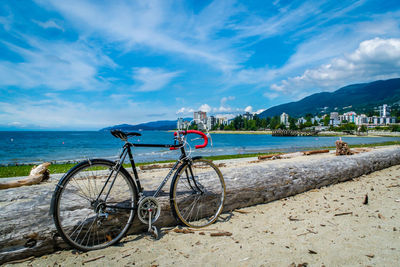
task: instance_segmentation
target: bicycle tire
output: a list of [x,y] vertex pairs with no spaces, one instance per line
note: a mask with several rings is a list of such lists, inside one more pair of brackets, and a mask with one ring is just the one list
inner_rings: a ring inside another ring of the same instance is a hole
[[[59,234],[66,243],[79,250],[86,251],[104,248],[117,243],[128,231],[133,221],[136,212],[138,195],[136,186],[128,172],[122,166],[116,176],[113,170],[116,164],[111,161],[100,159],[95,159],[82,162],[74,167],[67,173],[63,177],[59,182],[53,194],[51,208],[54,222]],[[105,189],[97,202],[95,201],[107,179],[107,177],[111,177]],[[105,202],[107,192],[110,192]],[[108,191],[110,185],[113,187]]]
[[173,214],[177,220],[188,227],[199,228],[207,226],[213,223],[218,217],[222,211],[225,202],[226,188],[222,174],[216,165],[210,161],[199,158],[195,158],[180,166],[175,175],[171,184],[170,197],[170,204],[172,208]]

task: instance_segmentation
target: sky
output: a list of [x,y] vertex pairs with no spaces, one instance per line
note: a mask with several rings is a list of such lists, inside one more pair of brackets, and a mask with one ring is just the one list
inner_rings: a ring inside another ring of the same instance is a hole
[[400,77],[400,1],[322,1],[254,1],[248,0],[204,1],[200,0],[164,1],[97,1],[75,0],[61,1],[39,0],[3,0],[0,4],[0,130],[94,130],[123,123],[134,124],[159,120],[174,120],[179,117],[193,117],[193,111],[201,110],[219,117],[230,117],[246,112],[259,112],[275,105],[299,100],[308,95],[323,91],[333,91],[350,84]]

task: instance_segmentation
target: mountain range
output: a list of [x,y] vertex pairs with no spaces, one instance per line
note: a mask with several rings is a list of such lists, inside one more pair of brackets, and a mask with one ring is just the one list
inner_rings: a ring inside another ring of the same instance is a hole
[[[108,131],[116,129],[126,131],[150,130],[171,130],[176,129],[177,124],[177,120],[163,120],[159,121],[156,121],[145,123],[134,125],[125,124],[117,125],[101,129],[100,131]],[[186,118],[183,120],[193,120],[190,118]]]
[[307,113],[316,114],[335,112],[342,112],[353,111],[359,113],[368,111],[372,108],[384,104],[390,105],[399,101],[400,101],[400,78],[394,78],[396,79],[385,80],[381,80],[368,83],[348,85],[333,92],[323,92],[310,95],[296,102],[292,102],[275,106],[270,108],[259,114],[260,118],[270,117],[282,114],[284,112],[294,117],[298,117],[306,115]]
[[[261,118],[270,117],[280,115],[284,112],[294,117],[300,117],[310,113],[314,115],[324,113],[328,114],[333,111],[338,112],[354,111],[360,113],[369,111],[373,108],[383,104],[390,105],[400,101],[400,78],[386,80],[381,80],[368,83],[348,85],[333,92],[323,92],[310,95],[298,101],[274,106],[257,115]],[[125,124],[117,125],[101,129],[100,131],[109,131],[114,129],[118,129],[126,131],[151,130],[171,130],[176,128],[177,120],[163,120],[161,121],[156,121],[134,125]],[[185,120],[191,120],[191,118],[185,118]]]

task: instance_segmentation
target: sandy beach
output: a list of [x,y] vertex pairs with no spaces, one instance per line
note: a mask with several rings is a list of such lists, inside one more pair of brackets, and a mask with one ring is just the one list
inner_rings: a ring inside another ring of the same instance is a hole
[[[177,228],[161,228],[162,233],[159,240],[154,240],[146,233],[131,235],[122,240],[120,245],[101,250],[84,253],[72,250],[59,251],[52,254],[32,259],[11,266],[170,266],[175,265],[190,266],[296,266],[303,264],[309,266],[398,266],[400,259],[400,164],[390,168],[362,176],[354,180],[311,191],[270,203],[250,207],[223,214],[216,223],[207,228],[183,233]],[[326,154],[314,156],[319,157],[333,156]],[[364,204],[367,194],[369,204]],[[211,236],[217,233],[223,236]],[[300,160],[299,157],[289,160]]]

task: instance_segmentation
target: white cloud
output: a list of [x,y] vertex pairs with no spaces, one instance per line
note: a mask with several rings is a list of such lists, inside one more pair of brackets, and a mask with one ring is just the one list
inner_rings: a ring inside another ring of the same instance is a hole
[[0,16],[0,23],[4,28],[7,31],[9,31],[11,27],[12,21],[12,16],[10,15],[6,17],[2,16]]
[[[281,85],[273,84],[271,85],[271,89],[275,91],[284,91],[285,87],[284,84],[286,83],[283,81]],[[277,96],[279,95],[275,94],[273,94]]]
[[194,61],[202,61],[219,70],[226,71],[236,68],[237,61],[241,61],[241,57],[229,47],[230,43],[223,40],[212,40],[214,34],[224,28],[229,18],[238,12],[232,3],[225,1],[212,3],[200,14],[195,15],[187,11],[185,6],[179,3],[174,3],[163,1],[152,1],[104,2],[100,5],[89,1],[56,1],[36,0],[44,6],[54,8],[73,23],[85,35],[93,35],[100,36],[107,41],[121,45],[127,50],[140,49],[144,46],[151,49],[157,53],[173,53],[181,57],[186,57]]
[[263,96],[268,98],[272,100],[278,97],[279,95],[278,93],[270,92],[265,92],[263,95]]
[[231,119],[235,118],[238,114],[226,113],[222,114],[218,114],[217,113],[216,118],[224,118]]
[[221,98],[220,102],[220,106],[217,108],[213,108],[213,112],[216,113],[231,112],[232,110],[232,108],[226,103],[229,101],[235,100],[235,97],[233,96],[229,96]]
[[11,122],[7,124],[9,125],[7,126],[12,126],[21,127],[24,125],[20,122]]
[[220,102],[221,106],[224,106],[225,105],[227,101],[231,101],[235,99],[235,96],[230,96],[226,97],[223,97]]
[[[330,63],[322,65],[317,68],[312,69],[308,69],[300,76],[292,77],[281,81],[280,84],[273,84],[270,88],[271,90],[293,94],[305,89],[316,89],[335,90],[339,86],[357,82],[371,81],[381,79],[386,79],[400,76],[400,39],[387,39],[376,38],[361,42],[359,46],[353,53],[337,58],[332,59]],[[274,93],[268,92],[264,94],[266,97],[275,96]]]
[[28,36],[24,36],[25,41],[32,47],[29,50],[19,46],[5,42],[3,42],[9,49],[19,54],[24,60],[24,62],[16,62],[0,61],[0,85],[7,86],[16,86],[24,88],[30,88],[40,86],[45,86],[51,89],[58,90],[76,89],[89,90],[99,90],[104,89],[107,85],[107,81],[98,74],[98,67],[115,67],[115,63],[109,58],[95,49],[91,49],[79,41],[74,43],[48,41],[40,40]]
[[209,113],[212,109],[208,104],[204,104],[200,106],[199,109],[201,111]]
[[172,79],[179,75],[180,72],[168,72],[162,69],[158,68],[153,69],[145,67],[140,68],[135,68],[133,77],[135,81],[137,81],[141,84],[135,90],[141,92],[145,92],[156,91],[162,89],[168,84],[169,84]]
[[[254,85],[258,88],[266,87],[281,77],[289,77],[308,69],[314,68],[335,58],[341,57],[343,54],[350,53],[356,49],[360,42],[377,37],[384,38],[396,37],[400,36],[400,26],[398,22],[400,18],[400,11],[396,11],[379,14],[370,15],[352,23],[335,23],[326,25],[324,24],[330,21],[344,16],[349,12],[362,5],[361,1],[349,5],[346,3],[338,3],[339,7],[328,12],[316,13],[317,15],[307,10],[307,3],[296,8],[289,7],[289,10],[270,18],[266,21],[260,18],[254,19],[249,23],[250,31],[246,32],[246,27],[244,28],[245,34],[254,35],[261,34],[260,38],[265,38],[279,34],[283,31],[287,34],[293,30],[293,39],[302,38],[305,40],[300,42],[295,49],[295,53],[288,58],[285,64],[277,68],[268,66],[257,68],[241,68],[231,73],[226,78],[226,84],[233,86],[243,84],[249,84]],[[271,23],[275,27],[269,27],[267,22]],[[290,16],[297,13],[301,17]],[[314,6],[311,10],[318,11]],[[297,23],[300,19],[301,23]]]
[[255,16],[250,16],[244,24],[236,25],[233,27],[240,32],[240,38],[251,37],[255,36],[265,38],[271,37],[284,32],[292,31],[300,27],[308,21],[315,20],[317,16],[320,12],[319,8],[322,3],[320,1],[316,3],[304,2],[299,6],[294,6],[297,4],[292,4],[280,8],[277,14],[267,19]]
[[256,111],[255,114],[259,114],[265,111],[267,109],[260,109]]
[[62,31],[64,31],[64,28],[58,24],[53,20],[49,20],[45,22],[38,21],[36,20],[31,20],[35,23],[41,27],[45,29],[52,28],[58,29]]
[[253,109],[252,106],[248,106],[243,110],[246,112],[247,112],[251,113]]
[[193,113],[194,111],[194,109],[190,108],[183,107],[179,109],[176,113],[177,114],[188,115]]
[[[376,37],[384,38],[388,38],[400,36],[400,26],[398,22],[400,18],[400,11],[390,12],[380,14],[376,14],[352,23],[336,23],[326,27],[321,31],[316,31],[320,28],[307,28],[303,31],[297,33],[297,35],[307,34],[314,31],[313,36],[300,43],[296,49],[296,51],[288,60],[284,66],[276,70],[281,76],[287,76],[292,75],[297,72],[304,71],[304,69],[314,68],[331,60],[353,52],[362,41],[372,39]],[[336,18],[337,14],[343,11],[334,12],[332,18]]]
[[[100,128],[123,123],[134,124],[146,122],[146,116],[154,113],[154,105],[157,105],[157,113],[162,114],[163,119],[173,119],[177,116],[171,112],[170,106],[165,106],[157,101],[145,102],[140,103],[125,99],[122,106],[117,99],[115,100],[106,97],[102,99],[94,98],[89,102],[85,102],[77,100],[67,100],[62,96],[53,95],[48,97],[43,96],[40,100],[35,100],[30,97],[19,97],[16,103],[6,102],[0,101],[0,124],[22,128],[31,125],[39,125],[44,129],[89,129],[96,130]],[[131,114],[135,114],[134,118]],[[18,122],[19,124],[13,123]]]
[[215,113],[220,112],[231,112],[232,110],[232,108],[230,107],[221,106],[218,108],[214,108],[213,110]]

